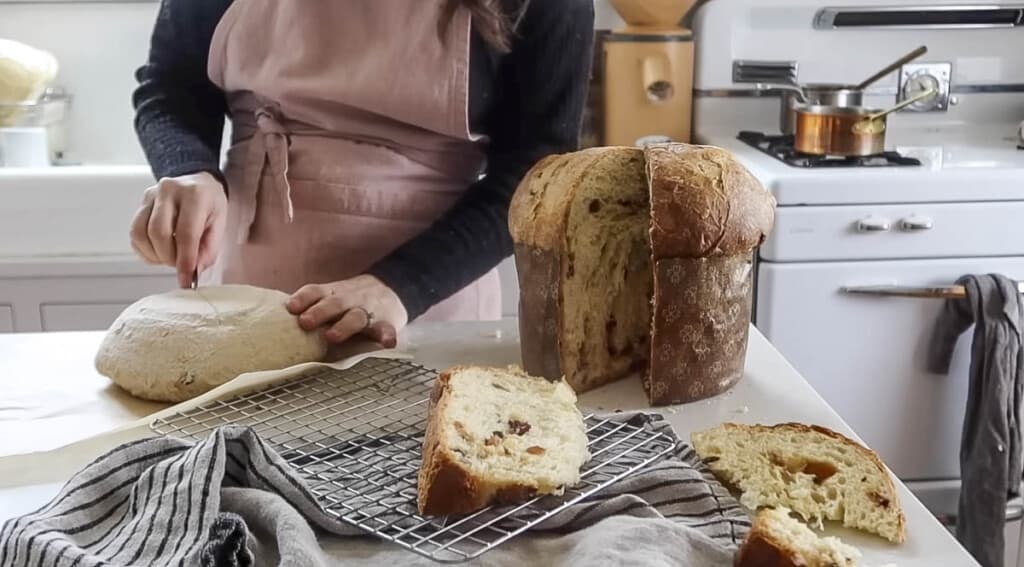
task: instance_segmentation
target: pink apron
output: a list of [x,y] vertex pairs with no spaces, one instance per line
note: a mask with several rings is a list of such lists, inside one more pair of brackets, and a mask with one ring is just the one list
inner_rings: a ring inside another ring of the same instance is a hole
[[[443,42],[437,34],[441,0],[393,3],[379,0],[319,1],[235,0],[216,28],[210,48],[208,74],[227,94],[232,120],[232,140],[225,171],[229,189],[228,229],[218,262],[204,278],[210,282],[243,283],[293,292],[306,283],[325,283],[357,276],[402,244],[425,230],[453,204],[481,172],[485,157],[478,137],[469,132],[468,115],[470,15],[460,8]],[[422,320],[487,320],[501,317],[500,283],[494,270],[428,311]]]

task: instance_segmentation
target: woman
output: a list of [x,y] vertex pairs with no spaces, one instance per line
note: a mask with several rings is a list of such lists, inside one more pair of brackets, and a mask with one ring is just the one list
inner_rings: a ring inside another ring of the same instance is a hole
[[[159,183],[149,188],[131,226],[132,247],[148,262],[175,266],[183,288],[199,273],[201,282],[243,283],[292,292],[288,306],[306,330],[324,327],[327,340],[341,342],[360,332],[388,345],[408,320],[494,319],[500,317],[500,290],[495,267],[513,252],[506,221],[510,197],[527,170],[545,155],[573,150],[577,145],[593,42],[593,0],[352,0],[321,2],[258,0],[163,0],[146,64],[140,69],[134,99],[137,133]],[[223,173],[219,161],[225,114],[231,117],[232,139]]]

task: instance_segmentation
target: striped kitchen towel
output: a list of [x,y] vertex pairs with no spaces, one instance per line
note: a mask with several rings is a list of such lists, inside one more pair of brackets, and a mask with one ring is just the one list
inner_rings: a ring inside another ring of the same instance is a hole
[[[294,511],[294,516],[327,533],[344,536],[365,535],[362,531],[326,513],[302,476],[250,428],[226,425],[196,444],[166,436],[127,443],[102,456],[74,476],[50,503],[35,512],[6,522],[0,530],[0,566],[58,566],[201,565],[209,567],[255,565],[252,549],[286,533],[277,522],[272,529],[244,525],[248,519],[237,514],[239,498],[265,514],[278,515],[270,505],[253,505],[269,496]],[[616,483],[595,497],[570,507],[536,528],[548,534],[599,529],[601,519],[621,515],[670,521],[699,540],[726,550],[735,549],[750,528],[749,518],[728,491],[717,482],[689,446],[677,440],[666,421],[646,414],[619,415],[617,419],[647,421],[649,427],[670,433],[677,442],[672,455],[641,472]],[[297,558],[296,554],[317,554],[319,549],[300,549],[300,542],[317,547],[316,537],[296,538],[270,545],[282,565],[317,564]]]

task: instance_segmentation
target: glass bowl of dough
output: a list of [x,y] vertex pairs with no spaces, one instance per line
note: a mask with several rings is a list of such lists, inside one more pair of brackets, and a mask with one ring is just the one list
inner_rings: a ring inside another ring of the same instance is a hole
[[61,90],[52,86],[58,71],[57,60],[51,53],[13,40],[0,39],[0,167],[41,167],[48,166],[63,153],[63,125],[70,101],[69,95]]
[[44,121],[52,117],[56,109],[62,106],[60,97],[46,95],[56,77],[59,68],[57,60],[51,53],[17,41],[6,39],[0,39],[0,128],[9,127],[22,127],[45,126]]
[[63,122],[71,102],[71,97],[59,87],[50,87],[37,99],[32,101],[10,102],[0,102],[0,128],[26,128],[58,126]]
[[16,103],[0,103],[0,168],[30,168],[49,167],[63,163],[65,156],[66,137],[65,128],[65,119],[70,103],[71,97],[58,88],[49,88],[36,101]]

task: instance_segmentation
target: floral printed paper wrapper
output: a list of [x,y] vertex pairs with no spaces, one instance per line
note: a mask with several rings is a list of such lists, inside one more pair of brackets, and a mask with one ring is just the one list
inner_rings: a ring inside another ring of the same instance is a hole
[[558,256],[550,251],[517,243],[515,250],[515,258],[520,287],[519,322],[523,369],[529,374],[555,380],[562,378],[561,358],[559,349],[560,309],[559,295],[560,265]]
[[650,371],[642,380],[652,406],[692,402],[720,394],[735,385],[743,375],[748,338],[752,299],[751,254],[700,258],[677,258],[656,260],[654,266],[654,291],[653,308],[654,328],[659,330],[652,336]]

